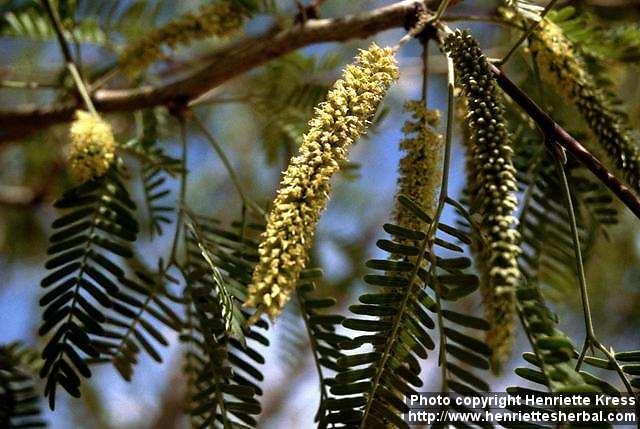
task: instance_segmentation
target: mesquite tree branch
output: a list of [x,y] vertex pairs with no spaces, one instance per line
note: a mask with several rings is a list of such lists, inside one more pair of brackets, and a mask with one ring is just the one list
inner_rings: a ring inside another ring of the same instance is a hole
[[57,12],[52,4],[51,0],[41,0],[41,3],[47,13],[55,31],[57,39],[70,74],[73,79],[77,89],[88,111],[94,114],[97,113],[92,101],[89,95],[85,84],[71,53],[70,47],[63,34],[63,27]]
[[559,125],[526,94],[500,69],[491,64],[491,71],[495,76],[498,84],[538,125],[549,141],[557,143],[571,154],[588,169],[604,184],[633,212],[636,217],[640,218],[640,200],[636,194],[604,166],[600,160],[596,157]]
[[[183,104],[194,99],[229,80],[269,61],[309,45],[326,42],[340,42],[357,38],[366,38],[388,29],[402,27],[411,28],[416,21],[418,10],[422,2],[414,0],[406,0],[360,14],[331,19],[310,20],[302,24],[298,24],[284,30],[255,37],[246,37],[231,43],[203,58],[199,58],[196,72],[175,81],[158,85],[148,85],[131,89],[105,89],[96,91],[92,97],[97,110],[103,112],[131,111],[161,105]],[[0,141],[19,138],[31,131],[40,130],[47,126],[71,120],[74,112],[79,106],[76,102],[10,111],[0,111]]]
[[[412,28],[421,13],[434,14],[424,11],[423,2],[415,0],[405,0],[366,12],[339,18],[310,20],[283,30],[254,37],[245,37],[222,48],[199,60],[203,64],[198,71],[173,82],[130,89],[105,89],[94,92],[92,98],[97,110],[103,112],[115,112],[132,111],[160,105],[172,106],[187,103],[225,82],[267,62],[303,47],[324,42],[340,42],[357,38],[365,38],[392,28],[403,27]],[[501,88],[537,122],[550,141],[555,141],[575,157],[612,191],[636,216],[640,219],[640,198],[603,165],[600,161],[558,124],[496,66],[490,66]],[[79,106],[77,102],[9,111],[0,111],[0,143],[20,138],[32,132],[54,124],[71,120],[74,112]],[[445,31],[444,27],[435,23],[440,31]]]

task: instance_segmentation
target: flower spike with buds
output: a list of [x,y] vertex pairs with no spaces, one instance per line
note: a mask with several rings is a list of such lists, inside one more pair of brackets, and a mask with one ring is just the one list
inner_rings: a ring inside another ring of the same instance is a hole
[[[405,152],[405,156],[400,160],[397,190],[397,195],[407,195],[419,204],[430,216],[434,216],[436,209],[438,191],[440,187],[442,178],[442,161],[443,137],[435,131],[440,121],[440,113],[436,110],[428,110],[423,101],[417,100],[405,102],[404,110],[411,114],[411,118],[406,121],[402,129],[405,138],[400,142],[400,148]],[[396,199],[395,220],[398,225],[409,229],[420,230],[425,229],[421,222],[415,215],[408,213],[406,208]]]
[[204,6],[196,13],[186,13],[178,19],[152,31],[138,40],[129,45],[121,54],[118,61],[120,69],[130,76],[134,76],[152,63],[162,58],[162,45],[173,49],[179,45],[185,45],[195,40],[201,40],[208,37],[225,37],[231,35],[239,29],[247,12],[238,1],[222,0]]
[[102,176],[108,171],[115,159],[116,145],[111,126],[98,115],[84,111],[76,111],[76,118],[70,128],[70,143],[67,149],[71,175],[80,182]]
[[573,102],[611,161],[622,173],[628,183],[636,192],[640,192],[640,150],[626,127],[624,117],[612,107],[607,97],[587,71],[582,59],[575,51],[571,42],[563,33],[561,28],[549,20],[543,19],[535,30],[530,46],[531,51],[535,55],[541,74],[545,81],[550,82],[558,92]]
[[508,356],[514,340],[516,311],[515,289],[521,278],[517,260],[521,252],[514,214],[517,207],[515,169],[512,162],[513,151],[504,118],[504,107],[499,97],[495,81],[489,68],[489,64],[473,37],[466,31],[457,31],[447,37],[445,48],[451,55],[467,102],[468,112],[466,120],[470,133],[470,165],[473,173],[470,177],[469,193],[472,211],[480,217],[480,236],[485,238],[484,243],[478,240],[478,268],[481,273],[481,285],[484,297],[486,318],[491,325],[487,335],[487,343],[492,349],[493,370],[498,370]]
[[364,134],[379,105],[391,84],[398,78],[398,70],[394,50],[373,44],[366,50],[361,50],[354,63],[347,66],[343,72],[342,78],[335,82],[325,101],[316,107],[314,116],[309,123],[311,129],[303,136],[299,154],[293,158],[282,179],[259,250],[260,259],[254,271],[245,306],[259,308],[254,319],[264,311],[273,319],[280,313],[297,283],[301,272],[306,263],[320,213],[325,208],[331,187],[330,180],[346,157],[349,146]]

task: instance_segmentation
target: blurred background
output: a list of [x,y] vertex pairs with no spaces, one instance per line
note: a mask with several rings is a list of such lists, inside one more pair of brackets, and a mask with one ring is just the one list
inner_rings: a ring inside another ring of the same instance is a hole
[[[255,201],[265,204],[274,197],[280,174],[296,146],[316,103],[360,48],[368,46],[369,40],[313,46],[272,62],[211,91],[196,108],[229,157],[245,189]],[[391,91],[370,133],[351,149],[351,165],[335,178],[333,193],[316,235],[312,262],[324,269],[325,279],[320,294],[337,297],[342,314],[364,289],[361,279],[366,259],[380,255],[373,244],[385,235],[380,226],[391,218],[395,191],[404,101],[419,98],[422,68],[420,45],[414,40],[399,53],[401,80]],[[18,340],[35,349],[42,346],[37,335],[41,311],[38,306],[47,239],[55,212],[51,204],[72,183],[65,172],[64,147],[67,137],[66,124],[0,144],[0,344]],[[124,382],[111,366],[99,367],[84,388],[82,399],[70,399],[61,393],[57,412],[44,415],[52,428],[187,428],[181,409],[185,392],[181,370],[183,350],[174,331],[164,331],[171,344],[163,350],[163,364],[157,364],[144,354],[131,383]],[[600,235],[589,255],[587,275],[598,334],[615,348],[628,350],[640,347],[640,263],[638,222],[623,206],[619,206],[619,223]],[[51,29],[34,10],[35,1],[0,0],[0,110],[52,102],[70,84]],[[272,345],[265,350],[263,410],[261,428],[312,427],[319,396],[312,358],[293,306],[268,332]],[[197,9],[205,1],[77,0],[64,3],[75,7],[76,46],[84,70],[90,75],[113,66],[118,50],[128,41],[186,11]],[[188,205],[196,212],[213,216],[227,225],[240,218],[241,203],[220,160],[198,130],[188,129]],[[153,267],[158,257],[169,254],[176,216],[159,237],[150,237],[138,163],[125,154],[131,177],[128,185],[139,206],[137,214],[144,231],[137,243],[140,255]],[[586,13],[590,24],[611,28],[639,21],[640,2],[627,0],[594,0],[558,3],[575,5]],[[636,130],[640,124],[640,68],[637,57],[623,64],[608,64],[607,74]],[[562,328],[580,343],[584,336],[577,283],[550,291],[547,297],[560,317]],[[500,57],[515,39],[512,31],[497,24],[456,20],[450,25],[470,28],[490,57]],[[149,73],[151,82],[170,80],[183,73],[183,60],[208,53],[223,41],[205,40],[173,54],[170,61],[158,63]],[[260,34],[275,25],[290,26],[297,11],[294,0],[271,1],[267,13],[258,14],[245,24],[246,34]],[[435,46],[431,46],[428,103],[430,108],[445,109],[444,61]],[[394,1],[352,0],[327,0],[320,9],[323,18],[365,11]],[[178,127],[176,121],[160,109],[155,113],[160,120],[160,146],[171,156],[179,156]],[[140,134],[140,118],[129,114],[107,116],[122,144]],[[464,153],[457,128],[451,173],[451,195],[458,199],[464,184]],[[467,0],[449,10],[449,16],[491,15],[498,2]],[[573,131],[581,128],[563,101],[549,97],[555,114]],[[502,376],[492,380],[492,389],[498,391],[515,382],[512,369],[521,362],[516,352]],[[439,376],[431,359],[423,374],[426,392],[439,390]],[[379,45],[394,45],[405,31],[398,29],[374,37]],[[521,53],[509,70],[520,79],[528,69]],[[178,181],[172,180],[166,202],[175,206]],[[526,340],[520,335],[517,350],[528,350]],[[456,223],[452,213],[445,212],[445,223]],[[110,85],[126,87],[129,83],[116,79]],[[37,86],[21,87],[18,82],[38,82]]]

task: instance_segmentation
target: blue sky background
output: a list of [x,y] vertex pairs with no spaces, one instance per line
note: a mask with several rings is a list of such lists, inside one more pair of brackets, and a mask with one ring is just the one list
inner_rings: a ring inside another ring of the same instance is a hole
[[[351,160],[361,164],[360,177],[352,182],[336,176],[333,195],[318,228],[318,246],[322,265],[328,278],[332,280],[339,278],[345,267],[341,253],[333,238],[355,240],[365,233],[364,227],[373,224],[380,225],[375,236],[380,239],[384,234],[380,226],[389,219],[394,200],[399,153],[400,127],[405,118],[400,108],[404,100],[418,98],[420,91],[420,52],[417,42],[410,42],[399,54],[401,79],[392,89],[384,104],[391,110],[376,134],[359,142],[351,151]],[[164,352],[165,362],[160,366],[144,355],[135,371],[132,383],[125,383],[109,365],[97,369],[91,383],[106,401],[105,411],[115,428],[141,428],[158,413],[158,397],[171,381],[171,374],[179,367],[181,351],[176,333],[163,329],[171,344]],[[274,195],[280,173],[277,167],[268,166],[260,148],[258,131],[243,106],[231,105],[210,111],[206,123],[223,145],[236,170],[246,183],[255,183],[249,192],[258,202]],[[36,332],[40,317],[37,301],[41,293],[38,285],[45,272],[41,260],[35,258],[8,266],[3,275],[4,286],[0,290],[0,343],[19,340],[33,346],[38,345]],[[235,197],[223,166],[204,140],[192,133],[189,140],[188,167],[191,172],[189,203],[197,212],[218,208],[229,220],[240,213],[240,200]],[[283,383],[291,385],[287,406],[265,426],[269,428],[296,427],[310,427],[318,402],[317,380],[309,364],[300,382],[295,384],[287,379],[287,368],[279,357],[278,323],[270,332],[274,345],[264,352],[267,360],[265,367],[265,398]],[[54,429],[96,427],[94,421],[74,417],[67,401],[63,401],[55,413],[46,412],[46,418]],[[442,109],[446,106],[442,74],[442,60],[436,53],[432,56],[435,72],[429,86],[429,106]],[[153,265],[158,255],[167,255],[172,235],[172,225],[162,238],[151,243],[147,240],[139,244],[145,259]],[[454,144],[450,194],[457,197],[463,184],[463,155],[461,145]],[[41,58],[47,68],[59,67],[61,59],[55,45],[50,45]],[[579,317],[568,315],[563,321],[574,338],[583,338]],[[394,45],[404,32],[399,30],[384,32],[374,39],[381,45]],[[440,373],[428,364],[424,378],[428,381],[426,390],[438,390]],[[473,26],[475,32],[484,43],[496,36],[495,28],[488,26]],[[343,47],[345,63],[356,53],[356,46],[366,47],[370,41],[360,41]],[[332,43],[304,49],[307,54],[320,55],[337,47]],[[496,391],[516,381],[509,375],[492,384]],[[8,52],[19,52],[21,48],[1,39],[0,47]],[[97,58],[96,52],[89,49],[82,55],[88,63]],[[350,292],[352,303],[363,289],[355,284]],[[264,20],[259,20],[248,29],[254,33],[266,24]],[[166,141],[165,146],[176,155],[176,142]],[[368,257],[381,256],[373,245],[367,251]],[[305,359],[310,363],[311,355],[290,356],[290,360]],[[327,5],[327,15],[334,11],[331,6],[340,3],[335,0]],[[445,223],[455,223],[448,210],[444,219]],[[43,221],[48,229],[50,213],[43,213]],[[388,4],[392,1],[372,1],[368,4]],[[508,367],[505,374],[513,374]]]

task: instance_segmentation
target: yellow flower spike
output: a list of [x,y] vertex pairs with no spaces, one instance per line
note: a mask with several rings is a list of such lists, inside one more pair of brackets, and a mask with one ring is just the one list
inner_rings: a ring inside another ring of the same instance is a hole
[[81,183],[91,179],[105,174],[115,160],[116,145],[111,126],[98,115],[83,111],[77,111],[75,120],[70,127],[70,141],[67,151],[71,175]]
[[238,2],[231,0],[222,0],[201,7],[199,11],[186,13],[176,20],[154,30],[125,48],[118,60],[119,68],[129,76],[134,76],[142,71],[151,64],[163,57],[162,47],[167,46],[173,49],[180,45],[185,45],[196,40],[200,40],[210,37],[227,37],[239,30],[247,11]]
[[[398,77],[398,70],[394,51],[390,48],[381,48],[373,44],[366,50],[361,50],[354,63],[346,66],[340,79],[336,82],[324,101],[315,108],[309,131],[303,136],[299,154],[293,158],[282,179],[260,247],[260,259],[254,270],[245,306],[258,308],[257,315],[265,311],[272,320],[280,313],[297,284],[301,272],[305,266],[320,214],[326,205],[331,186],[329,180],[346,158],[349,145],[363,135],[389,87]],[[263,298],[274,290],[278,292],[269,301]],[[278,271],[276,276],[270,276],[274,268]],[[272,256],[275,249],[279,250],[276,257]],[[252,317],[249,322],[254,322],[258,317]]]
[[[402,130],[405,135],[400,144],[400,149],[404,151],[405,155],[400,161],[397,185],[397,195],[405,194],[421,205],[430,216],[434,216],[436,209],[438,192],[441,185],[442,175],[442,167],[441,163],[443,146],[443,137],[433,129],[439,125],[440,115],[438,111],[427,109],[423,101],[408,101],[404,107],[405,111],[411,114],[411,118],[403,125]],[[398,225],[409,229],[424,230],[423,222],[407,211],[403,205],[397,202],[395,209],[395,220]]]

